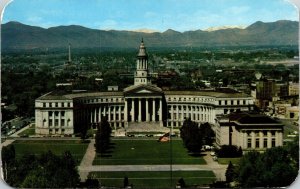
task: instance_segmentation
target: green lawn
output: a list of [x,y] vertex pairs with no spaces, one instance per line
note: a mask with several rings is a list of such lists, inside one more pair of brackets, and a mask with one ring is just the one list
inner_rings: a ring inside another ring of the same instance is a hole
[[231,160],[232,164],[238,164],[241,158],[218,158],[218,162],[219,164],[228,165]]
[[82,144],[80,140],[72,140],[68,141],[64,140],[34,140],[18,140],[11,143],[14,145],[16,153],[16,159],[24,155],[22,154],[29,153],[37,155],[50,150],[55,154],[57,155],[61,155],[66,151],[70,151],[72,155],[78,164],[79,164],[85,153],[88,143],[83,143]]
[[25,130],[18,134],[20,136],[26,136],[35,135],[35,128],[33,127],[29,127],[29,128]]
[[127,176],[130,184],[133,184],[133,188],[174,188],[179,179],[183,178],[187,186],[202,185],[207,185],[211,183],[216,180],[214,173],[211,171],[172,171],[172,181],[171,178],[171,173],[167,171],[160,172],[156,171],[146,172],[139,172],[135,171],[133,172],[91,172],[88,176],[95,179],[99,179],[100,183],[105,186],[114,187],[122,187],[123,183],[124,177]]
[[181,140],[174,140],[171,142],[158,142],[155,140],[129,140],[112,140],[113,146],[110,150],[110,152],[103,157],[97,156],[92,164],[97,165],[126,165],[161,164],[206,164],[205,160],[201,157],[194,157],[189,155],[183,145]]

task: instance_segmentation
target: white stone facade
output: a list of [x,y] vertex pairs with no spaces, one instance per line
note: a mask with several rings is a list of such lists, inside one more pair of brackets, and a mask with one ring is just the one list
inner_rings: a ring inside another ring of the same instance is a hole
[[[215,124],[216,140],[216,144],[219,146],[232,144],[242,148],[244,152],[253,150],[262,151],[266,150],[268,148],[275,147],[283,145],[283,125],[268,117],[267,116],[258,114],[252,115],[248,113],[242,113],[236,116],[239,118],[230,119],[232,118],[226,117],[217,118],[217,123]],[[245,118],[247,119],[245,122]],[[264,121],[260,120],[264,119]]]
[[196,91],[165,91],[151,84],[151,81],[148,74],[148,56],[142,40],[137,58],[137,69],[135,73],[134,85],[128,87],[121,91],[91,92],[63,92],[54,91],[38,98],[35,103],[36,133],[44,135],[55,134],[73,134],[78,133],[83,126],[95,128],[97,124],[101,122],[102,118],[105,116],[113,129],[124,128],[128,127],[132,124],[143,122],[168,127],[178,127],[182,126],[184,120],[189,117],[192,120],[200,124],[206,122],[216,124],[216,115],[221,115],[236,111],[246,111],[250,110],[254,102],[253,98],[249,95],[232,91],[228,92],[212,90]]

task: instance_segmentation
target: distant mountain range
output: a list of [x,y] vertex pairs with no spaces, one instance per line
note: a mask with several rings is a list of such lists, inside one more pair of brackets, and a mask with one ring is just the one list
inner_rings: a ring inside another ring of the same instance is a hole
[[259,21],[245,28],[228,28],[214,29],[207,31],[200,30],[180,32],[170,29],[163,32],[156,32],[151,30],[143,31],[126,31],[108,30],[110,31],[91,29],[76,25],[52,27],[47,29],[39,27],[26,25],[16,22],[10,22],[1,25],[2,39],[1,41],[3,50],[16,49],[52,48],[66,48],[70,42],[73,48],[136,48],[139,44],[142,37],[148,47],[209,47],[232,46],[267,46],[272,45],[276,46],[283,45],[298,45],[298,37],[299,23],[296,21],[281,20],[281,21],[266,23]]

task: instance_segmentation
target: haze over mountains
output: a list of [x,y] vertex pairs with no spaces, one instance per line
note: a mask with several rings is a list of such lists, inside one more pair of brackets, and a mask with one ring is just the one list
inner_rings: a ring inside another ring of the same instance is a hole
[[1,25],[2,38],[1,43],[3,50],[16,49],[52,48],[65,48],[70,42],[73,48],[136,48],[139,44],[142,36],[148,47],[196,47],[245,46],[267,46],[272,45],[276,46],[283,45],[298,45],[298,37],[299,23],[295,21],[280,20],[275,22],[265,23],[258,21],[245,28],[225,28],[209,30],[209,31],[200,30],[180,32],[170,29],[163,32],[157,32],[133,31],[101,30],[91,29],[76,25],[52,27],[47,29],[39,27],[26,25],[16,22],[9,22]]

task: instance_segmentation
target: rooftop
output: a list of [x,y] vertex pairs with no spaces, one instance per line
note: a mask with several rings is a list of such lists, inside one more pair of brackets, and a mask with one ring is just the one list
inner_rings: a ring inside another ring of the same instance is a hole
[[279,122],[266,115],[262,114],[254,113],[245,112],[241,113],[233,113],[229,115],[229,120],[231,121],[235,121],[241,124],[280,124]]

